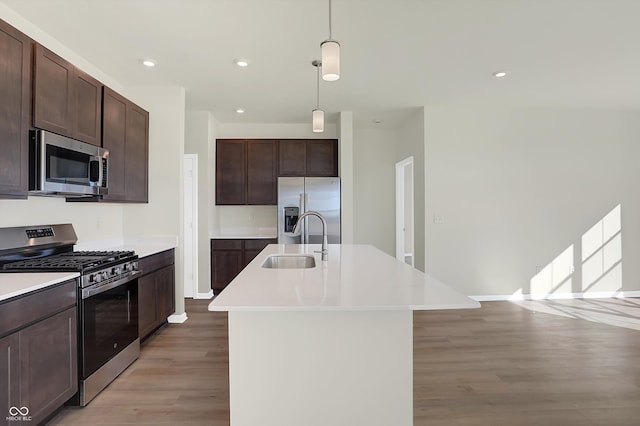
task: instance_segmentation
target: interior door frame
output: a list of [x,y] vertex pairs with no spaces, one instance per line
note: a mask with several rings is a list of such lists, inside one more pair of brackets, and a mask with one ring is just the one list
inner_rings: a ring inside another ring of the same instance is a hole
[[[186,241],[187,234],[191,234],[191,247],[186,247],[185,241],[184,260],[185,267],[183,272],[184,288],[184,298],[198,298],[198,232],[198,154],[184,154],[183,160],[184,168],[184,193],[183,230]],[[188,276],[188,271],[187,264],[190,264],[193,272],[191,277]],[[187,179],[188,174],[191,174],[192,179]],[[189,228],[189,218],[193,219]],[[189,186],[188,182],[193,182]]]
[[[405,247],[406,240],[405,235],[406,228],[405,219],[405,213],[406,199],[405,194],[406,184],[405,180],[406,168],[410,166],[413,171],[414,163],[414,158],[411,156],[396,163],[395,167],[396,171],[396,258],[401,261],[407,263],[413,267],[415,263],[415,240],[412,238],[413,246],[410,251],[411,255],[409,262],[407,258]],[[410,217],[411,222],[410,229],[415,231],[415,215],[414,194],[415,184],[412,172],[411,177],[411,185],[410,192],[412,211]]]

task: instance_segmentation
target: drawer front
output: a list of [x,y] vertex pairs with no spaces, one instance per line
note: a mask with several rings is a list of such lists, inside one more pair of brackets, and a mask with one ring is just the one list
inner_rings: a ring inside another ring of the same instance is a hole
[[[66,282],[15,298],[0,304],[0,337],[33,322],[52,315],[72,306],[76,305],[78,283],[75,279]],[[19,274],[16,274],[16,279],[19,279]]]
[[211,239],[211,250],[242,250],[243,248],[242,243],[243,245],[243,240],[235,239]]
[[170,249],[159,253],[144,257],[139,259],[139,269],[141,270],[142,274],[146,274],[162,268],[168,266],[173,265],[175,257],[174,249]]
[[256,250],[260,251],[270,244],[276,244],[278,240],[274,239],[247,239],[249,240],[244,240],[245,244],[244,248],[246,249],[244,250]]

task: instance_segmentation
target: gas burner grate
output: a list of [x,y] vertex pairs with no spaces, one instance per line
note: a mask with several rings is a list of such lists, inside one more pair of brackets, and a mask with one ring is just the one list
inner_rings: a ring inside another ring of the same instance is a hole
[[80,251],[76,252],[67,252],[54,255],[22,260],[5,264],[3,268],[7,270],[75,270],[79,271],[88,270],[124,259],[135,257],[135,252],[131,251]]

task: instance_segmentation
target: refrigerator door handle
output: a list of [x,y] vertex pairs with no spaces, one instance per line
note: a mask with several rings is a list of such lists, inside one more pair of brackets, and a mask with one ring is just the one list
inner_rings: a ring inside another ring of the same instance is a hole
[[[308,197],[308,193],[305,192],[303,195],[304,201],[304,206],[303,204],[304,209],[303,211],[305,214],[308,210],[308,202],[309,204]],[[308,227],[306,226],[303,228],[304,238],[304,243],[308,245],[309,241]],[[306,221],[305,224],[306,225]]]
[[[300,213],[300,217],[305,211],[306,213],[306,193],[300,193],[299,195]],[[301,235],[301,244],[306,244],[307,240],[306,235],[306,227],[304,222],[300,224],[301,228],[300,237]]]

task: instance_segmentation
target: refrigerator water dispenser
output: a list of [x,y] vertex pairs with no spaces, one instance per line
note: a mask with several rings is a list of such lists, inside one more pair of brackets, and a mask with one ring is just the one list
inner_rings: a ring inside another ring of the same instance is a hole
[[288,233],[293,232],[293,229],[298,220],[299,216],[299,207],[284,207],[284,232]]

